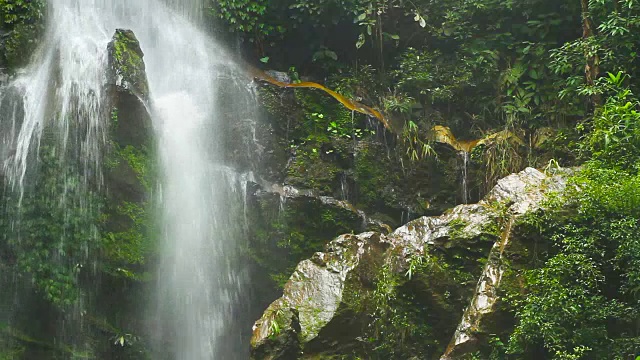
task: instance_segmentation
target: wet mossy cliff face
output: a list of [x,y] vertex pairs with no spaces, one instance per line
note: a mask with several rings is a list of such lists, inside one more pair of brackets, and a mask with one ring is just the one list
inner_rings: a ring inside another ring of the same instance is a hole
[[[454,158],[452,163],[437,161],[434,157],[412,162],[397,135],[385,129],[381,123],[362,114],[352,112],[323,92],[311,89],[283,89],[257,81],[256,88],[257,99],[260,106],[259,121],[251,128],[241,125],[229,138],[246,140],[237,141],[235,153],[243,153],[248,148],[256,148],[254,160],[256,164],[252,169],[255,183],[249,189],[249,206],[251,255],[264,279],[266,295],[259,295],[265,306],[276,297],[298,262],[322,250],[329,240],[341,234],[368,231],[388,232],[393,228],[419,216],[439,214],[459,202],[460,173]],[[269,75],[285,84],[293,80],[287,73],[268,71]]]
[[[448,179],[441,163],[430,157],[420,161],[412,162],[397,133],[385,128],[379,120],[349,110],[327,94],[316,89],[283,89],[264,84],[258,84],[258,98],[275,143],[273,160],[278,162],[265,164],[267,168],[276,168],[280,171],[271,171],[272,180],[301,189],[313,190],[319,195],[332,197],[349,202],[357,208],[376,218],[393,226],[397,226],[409,219],[428,214],[437,214],[459,202],[457,173]],[[267,71],[269,75],[287,84],[294,80],[286,73]]]
[[122,263],[113,271],[118,271],[127,276],[137,277],[136,271],[125,269],[129,266],[145,264],[145,252],[152,246],[148,242],[150,220],[150,194],[154,190],[156,178],[154,157],[155,149],[153,140],[151,117],[147,111],[149,94],[144,62],[142,60],[144,55],[133,32],[129,30],[118,29],[108,46],[109,70],[108,76],[109,112],[108,140],[105,167],[106,203],[105,242],[113,244],[114,249],[108,253],[109,257],[117,263]]
[[418,218],[388,234],[377,232],[341,235],[329,243],[324,250],[299,263],[284,287],[283,295],[269,306],[253,327],[252,359],[379,359],[387,358],[418,359],[458,359],[473,354],[487,359],[489,354],[480,355],[491,337],[509,331],[513,320],[509,318],[500,297],[503,288],[518,288],[517,270],[531,264],[534,244],[528,240],[520,219],[541,209],[545,195],[563,190],[566,174],[547,175],[531,167],[502,179],[484,199],[476,204],[458,206],[440,216]]
[[[147,111],[149,94],[142,51],[134,34],[127,30],[117,30],[106,50],[108,58],[100,118],[99,135],[95,143],[81,143],[86,147],[95,146],[96,158],[86,159],[79,155],[80,144],[67,144],[58,133],[55,122],[45,127],[36,160],[29,170],[23,198],[9,186],[3,186],[1,192],[2,214],[0,222],[0,285],[3,289],[0,298],[0,359],[60,359],[83,358],[118,359],[146,359],[146,345],[140,336],[145,330],[141,314],[149,292],[150,269],[154,256],[151,192],[157,187],[155,150],[150,115]],[[69,139],[85,139],[88,119],[80,116],[69,121],[72,134]],[[85,173],[82,169],[87,162],[92,164]]]
[[129,30],[117,29],[108,47],[108,71],[107,75],[108,113],[104,115],[108,120],[107,140],[104,163],[104,204],[100,226],[102,242],[101,252],[103,284],[97,296],[96,311],[101,314],[103,331],[115,332],[115,336],[128,346],[104,348],[106,356],[130,359],[146,357],[146,346],[137,334],[143,334],[144,326],[140,313],[147,299],[144,295],[149,292],[148,282],[152,279],[150,267],[154,260],[157,235],[154,230],[152,194],[157,187],[157,172],[156,145],[154,141],[151,117],[149,113],[149,91],[142,51],[134,33]]

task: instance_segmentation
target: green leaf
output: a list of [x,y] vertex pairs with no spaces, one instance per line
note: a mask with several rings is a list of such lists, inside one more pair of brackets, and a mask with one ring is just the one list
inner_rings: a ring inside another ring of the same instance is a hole
[[383,33],[385,37],[387,37],[394,40],[400,40],[400,36],[396,34],[391,34],[384,32],[386,33]]
[[356,48],[359,49],[364,45],[365,41],[365,37],[363,33],[361,33],[358,38],[357,42],[356,43]]
[[264,64],[268,63],[268,62],[270,58],[267,55],[266,57],[260,58],[260,62],[264,63]]

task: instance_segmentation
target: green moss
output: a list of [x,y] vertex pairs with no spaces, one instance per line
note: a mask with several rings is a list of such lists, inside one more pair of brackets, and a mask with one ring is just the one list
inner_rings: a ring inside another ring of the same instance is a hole
[[89,187],[77,173],[77,164],[62,159],[58,148],[50,144],[49,139],[45,137],[40,148],[38,174],[32,178],[30,185],[23,194],[12,192],[7,197],[7,218],[12,220],[14,225],[6,227],[7,232],[1,235],[5,241],[1,244],[3,252],[15,260],[16,271],[32,278],[36,290],[46,299],[58,307],[64,308],[72,305],[79,297],[78,277],[82,272],[90,257],[97,253],[97,221],[102,206],[99,195]]
[[[104,271],[111,275],[132,280],[147,280],[150,276],[146,271],[145,266],[154,249],[153,243],[156,227],[154,223],[153,206],[149,196],[152,192],[157,181],[157,170],[154,151],[150,150],[151,142],[146,133],[149,129],[139,128],[142,124],[131,123],[130,112],[136,110],[129,107],[121,109],[115,104],[110,111],[110,126],[111,137],[104,164],[107,192],[104,200],[105,208],[100,220],[102,265]],[[111,46],[112,56],[117,63],[126,62],[133,66],[128,68],[124,65],[123,69],[134,69],[144,74],[144,66],[141,58],[132,47],[137,47],[137,41],[131,31],[117,30]],[[136,132],[139,136],[123,140],[118,134],[124,132]]]
[[129,225],[124,231],[116,232],[107,232],[103,237],[102,242],[102,246],[105,256],[108,261],[106,270],[114,275],[121,276],[136,280],[143,280],[148,279],[149,275],[145,273],[137,273],[137,269],[132,267],[144,264],[149,253],[152,251],[153,245],[149,236],[151,220],[149,215],[149,211],[143,206],[135,203],[126,202],[116,208],[116,216],[121,216],[126,218]]
[[287,171],[288,181],[291,185],[303,188],[313,189],[324,195],[332,195],[338,181],[338,174],[342,171],[335,163],[320,156],[323,150],[321,141],[311,141],[298,148],[297,154]]
[[449,228],[449,237],[453,239],[462,239],[467,238],[470,236],[464,232],[465,229],[469,224],[466,220],[458,218],[453,220],[448,224]]
[[289,101],[292,99],[288,95],[288,90],[283,89],[270,85],[267,85],[258,87],[258,92],[259,100],[261,104],[273,118],[277,119],[276,121],[282,120],[285,117],[293,115],[297,113],[299,109],[295,106],[295,102]]
[[142,57],[131,48],[132,44],[137,47],[138,44],[132,32],[124,31],[117,31],[114,39],[115,53],[115,60],[121,65],[120,68],[125,72],[138,70],[143,64]]
[[121,149],[117,149],[118,156],[127,162],[127,163],[135,173],[138,180],[147,191],[151,191],[151,187],[155,176],[153,164],[150,160],[148,150],[144,147],[139,148],[129,145]]
[[394,175],[389,173],[385,163],[386,157],[378,157],[376,151],[369,147],[362,147],[359,152],[355,164],[355,176],[358,186],[359,197],[364,206],[376,207],[380,201],[386,201],[381,198],[382,190],[393,180]]
[[111,44],[110,43],[111,58],[114,63],[111,67],[116,71],[116,76],[120,77],[126,82],[132,84],[130,89],[140,95],[144,95],[149,93],[145,70],[145,65],[143,59],[143,54],[138,41],[133,32],[129,30],[118,29],[115,34]]
[[[107,211],[103,218],[103,226],[102,247],[106,262],[105,269],[110,274],[136,280],[145,280],[149,278],[148,273],[140,272],[147,259],[148,255],[153,251],[153,233],[154,225],[152,206],[145,196],[144,198],[136,202],[126,201],[114,203],[115,199],[107,199]],[[122,148],[112,143],[112,152],[108,157],[107,165],[110,172],[123,171],[120,165],[125,164],[133,173],[139,185],[139,190],[147,193],[151,192],[156,180],[156,170],[146,147],[136,147],[129,145]],[[115,174],[115,176],[127,176],[124,174]]]

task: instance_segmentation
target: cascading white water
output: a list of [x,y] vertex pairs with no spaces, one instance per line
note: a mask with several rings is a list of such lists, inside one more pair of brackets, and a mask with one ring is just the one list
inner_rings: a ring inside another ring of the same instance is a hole
[[[149,330],[156,348],[154,359],[246,359],[248,349],[242,349],[238,327],[239,305],[244,274],[239,270],[237,239],[242,230],[242,219],[235,218],[237,198],[242,198],[222,162],[221,104],[217,103],[220,82],[236,71],[234,65],[215,42],[208,38],[198,24],[204,4],[202,0],[49,0],[48,29],[44,44],[30,66],[12,84],[18,95],[11,105],[0,101],[0,106],[11,109],[11,116],[4,115],[0,127],[3,143],[0,153],[8,158],[3,165],[9,183],[22,193],[30,165],[35,159],[45,126],[51,122],[57,127],[61,145],[69,147],[78,146],[85,181],[100,184],[101,151],[107,141],[103,90],[107,71],[107,46],[116,28],[133,29],[145,54],[144,58],[151,94],[150,107],[158,139],[161,181],[159,195],[161,233],[158,278],[155,300],[149,311]],[[60,114],[54,120],[50,114]]]

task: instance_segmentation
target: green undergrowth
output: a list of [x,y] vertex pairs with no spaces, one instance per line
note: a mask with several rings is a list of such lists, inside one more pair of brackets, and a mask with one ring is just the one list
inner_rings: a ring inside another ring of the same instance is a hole
[[570,177],[566,192],[549,197],[543,211],[528,215],[519,221],[517,226],[525,229],[521,241],[530,243],[526,266],[511,267],[504,276],[509,280],[503,290],[505,310],[513,315],[515,321],[511,330],[501,333],[499,342],[489,346],[490,351],[508,358],[592,359],[596,358],[617,359],[633,358],[640,352],[640,334],[637,327],[640,311],[638,293],[640,286],[640,243],[637,235],[640,231],[640,175],[635,161],[630,158],[639,151],[638,133],[634,123],[637,113],[637,103],[629,91],[624,90],[608,99],[590,124],[582,141],[579,145],[583,154],[590,157],[580,170]]
[[[112,275],[125,277],[134,280],[149,280],[149,275],[144,266],[154,253],[154,244],[153,239],[158,236],[154,222],[154,206],[148,195],[137,201],[122,201],[115,203],[116,199],[106,199],[109,204],[107,213],[102,216],[102,245],[105,262],[105,270]],[[138,182],[139,190],[149,194],[155,181],[155,167],[150,162],[150,157],[146,151],[139,150],[130,145],[123,149],[116,148],[111,165],[123,162],[133,171]]]
[[12,223],[5,224],[8,230],[4,235],[6,250],[14,259],[18,271],[32,277],[35,288],[45,298],[54,304],[61,307],[71,306],[79,297],[78,278],[81,273],[90,269],[91,256],[95,255],[98,247],[97,222],[102,205],[99,198],[77,174],[74,164],[62,160],[58,149],[54,146],[43,144],[40,149],[39,173],[35,181],[28,186],[22,195],[18,192],[11,193],[7,200],[10,205],[7,221]]
[[556,359],[605,358],[624,358],[638,351],[640,343],[636,327],[639,311],[636,290],[640,284],[638,270],[640,244],[636,236],[640,230],[640,176],[602,167],[601,163],[591,162],[571,180],[566,194],[550,201],[549,210],[525,219],[532,229],[537,229],[537,237],[551,241],[550,246],[536,255],[537,260],[532,269],[523,271],[520,275],[523,282],[521,288],[508,294],[507,298],[518,323],[509,338],[507,352],[524,356],[540,354]]
[[[373,255],[371,259],[361,260],[355,274],[349,275],[343,297],[344,311],[348,311],[352,314],[370,314],[365,319],[360,330],[363,334],[364,342],[356,354],[365,358],[377,359],[392,358],[430,358],[441,354],[446,347],[459,320],[460,315],[466,306],[484,266],[484,260],[497,237],[490,234],[484,234],[478,237],[469,238],[460,230],[449,235],[451,244],[445,249],[432,249],[428,255],[414,255],[402,263],[390,262],[382,264],[383,258],[392,259],[402,258],[399,254]],[[462,227],[468,224],[460,222],[452,225]]]
[[45,15],[46,9],[46,2],[43,0],[26,1],[22,0],[0,0],[0,32],[6,32],[0,40],[0,69],[4,61],[10,70],[14,70],[21,66],[26,65],[36,47],[39,43],[44,30]]

